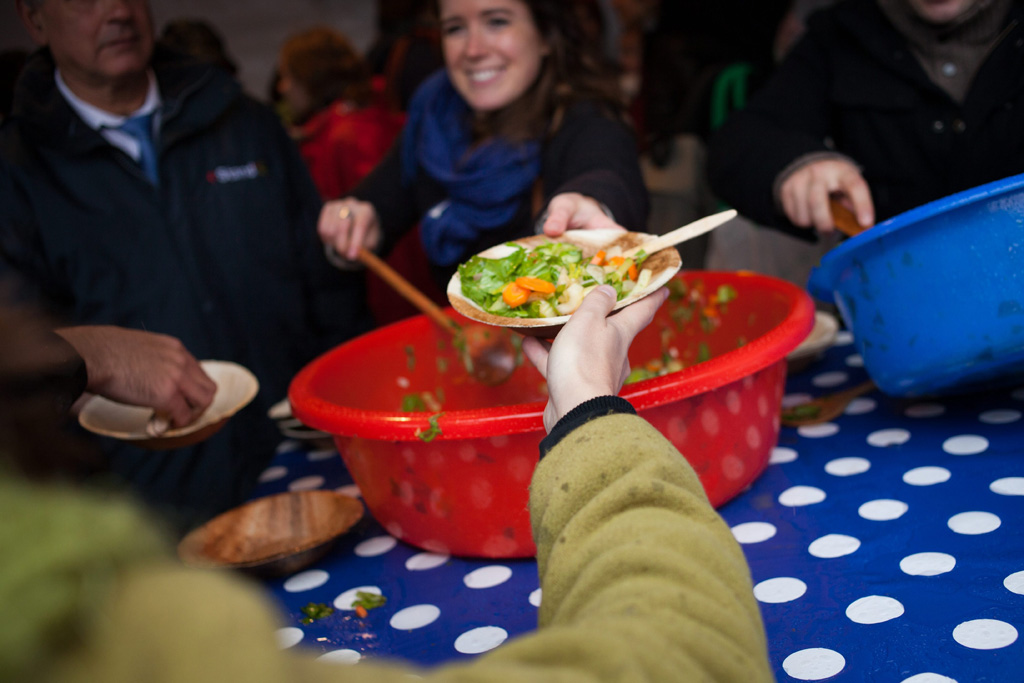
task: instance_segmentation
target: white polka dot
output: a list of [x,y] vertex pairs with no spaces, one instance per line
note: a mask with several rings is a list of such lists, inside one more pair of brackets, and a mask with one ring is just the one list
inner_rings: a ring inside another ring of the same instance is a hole
[[945,553],[933,552],[921,552],[904,557],[900,562],[900,569],[906,574],[913,576],[934,576],[953,571],[957,560],[952,556]]
[[303,640],[304,636],[304,632],[300,629],[295,627],[286,627],[275,630],[275,638],[279,649],[287,649],[293,647]]
[[873,521],[889,521],[897,519],[903,515],[908,509],[908,505],[901,501],[889,499],[878,499],[863,504],[858,508],[858,513],[862,518]]
[[720,428],[720,422],[716,413],[710,409],[706,409],[701,412],[700,421],[702,427],[707,434],[713,436],[719,432]]
[[377,595],[382,595],[381,589],[376,586],[360,586],[348,590],[342,593],[335,598],[332,605],[337,609],[350,611],[354,609],[353,602],[358,599],[357,592],[371,593]]
[[935,403],[920,403],[908,407],[904,412],[905,417],[920,419],[933,418],[943,415],[946,411],[945,406]]
[[397,545],[397,541],[393,536],[385,535],[367,539],[361,542],[354,548],[354,552],[357,556],[364,557],[373,557],[382,555],[393,549]]
[[[726,478],[734,481],[742,478],[746,471],[746,466],[743,460],[739,457],[732,454],[728,454],[721,458],[721,470]],[[752,450],[757,450],[760,444],[749,444]]]
[[361,492],[358,486],[353,484],[342,486],[334,490],[340,494],[355,498],[361,498]]
[[989,443],[984,437],[976,435],[959,435],[961,436],[951,437],[944,442],[942,447],[944,451],[952,455],[973,455],[981,453],[988,449]]
[[416,554],[408,559],[405,564],[406,569],[410,571],[421,571],[433,569],[443,565],[450,559],[450,555],[446,554],[424,552]]
[[296,491],[313,490],[321,488],[323,485],[325,480],[323,476],[319,475],[309,475],[311,476],[302,477],[291,482],[288,486],[288,491]]
[[440,615],[440,609],[436,606],[428,604],[423,604],[411,606],[401,610],[393,615],[389,622],[391,627],[397,630],[412,630],[424,627],[432,623],[438,619]]
[[344,664],[348,665],[357,663],[361,660],[362,656],[359,652],[349,649],[341,649],[325,653],[316,658],[319,661],[336,664]]
[[506,582],[512,575],[512,571],[510,567],[499,565],[492,565],[475,570],[464,576],[463,582],[468,588],[481,589],[493,587]]
[[733,415],[737,415],[741,411],[742,405],[740,397],[738,392],[734,390],[730,390],[726,396],[725,402],[727,410]]
[[918,486],[928,486],[946,482],[950,479],[951,473],[946,468],[934,466],[923,466],[907,471],[903,476],[903,481],[909,485]]
[[858,354],[852,354],[844,360],[845,364],[849,367],[855,368],[859,368],[864,367],[864,361],[862,356]]
[[821,424],[802,426],[798,428],[798,434],[805,438],[826,438],[834,435],[839,432],[839,426],[833,423],[823,423]]
[[745,544],[751,544],[765,541],[775,536],[777,532],[776,527],[770,523],[762,522],[749,522],[736,525],[731,528],[734,537],[738,543]]
[[917,674],[903,680],[901,683],[958,683],[955,679],[931,672],[926,672],[924,673]]
[[337,451],[333,448],[331,449],[313,450],[308,452],[307,456],[308,462],[317,462],[330,459],[338,455]]
[[807,592],[807,586],[803,581],[790,577],[777,577],[760,582],[754,586],[754,596],[760,602],[773,604],[789,602],[800,598]]
[[771,404],[764,394],[758,396],[756,401],[757,409],[758,414],[763,418],[769,414]]
[[770,457],[769,464],[783,464],[793,462],[798,459],[798,453],[793,449],[785,447],[776,447],[772,449]]
[[995,410],[987,411],[979,415],[979,420],[984,423],[994,425],[1009,424],[1021,420],[1022,414],[1019,410],[1006,409],[1004,410]]
[[861,543],[859,539],[850,536],[839,534],[828,534],[817,539],[810,544],[808,548],[809,553],[813,556],[824,559],[836,558],[849,555],[857,551],[860,547]]
[[992,532],[1001,525],[1001,519],[993,513],[978,511],[970,511],[955,515],[949,519],[947,523],[950,529],[959,534],[968,535],[979,535]]
[[953,631],[953,638],[960,644],[971,649],[984,650],[998,649],[1008,646],[1017,640],[1018,632],[1013,626],[1003,621],[988,619],[977,619],[959,624]]
[[1006,577],[1003,584],[1006,589],[1016,594],[1024,595],[1024,571],[1020,571]]
[[1024,477],[1008,477],[994,481],[989,487],[991,491],[997,494],[1002,495],[1024,496]]
[[852,344],[854,340],[854,337],[852,332],[848,330],[840,330],[837,334],[833,343],[834,346],[844,346]]
[[879,430],[870,434],[867,438],[867,444],[877,447],[885,447],[902,445],[910,439],[910,432],[903,429],[894,428],[890,429]]
[[844,411],[844,414],[849,415],[861,415],[869,413],[875,410],[877,406],[877,402],[871,398],[860,397],[853,400],[848,404]]
[[462,634],[457,638],[454,644],[456,651],[465,654],[477,654],[491,650],[500,645],[508,638],[508,634],[504,629],[494,626],[487,626],[473,629]]
[[811,382],[815,387],[824,388],[829,388],[838,386],[844,383],[848,380],[849,376],[846,372],[840,371],[833,371],[820,374],[812,378]]
[[852,621],[859,624],[876,624],[892,620],[904,614],[904,606],[898,600],[885,596],[872,595],[856,600],[847,607],[846,616]]
[[389,534],[397,539],[403,538],[404,531],[399,523],[392,521],[385,525],[386,530]]
[[539,608],[541,603],[542,597],[542,589],[538,588],[530,593],[528,600],[530,604],[534,606]]
[[507,446],[509,442],[509,438],[508,435],[497,435],[490,437],[490,444],[497,448],[503,448]]
[[825,492],[818,488],[807,486],[794,486],[784,491],[780,494],[778,499],[780,504],[791,507],[804,506],[819,503],[825,500],[826,496]]
[[835,459],[829,462],[825,466],[825,471],[834,476],[850,476],[864,473],[870,469],[871,463],[866,459],[858,457],[845,457]]
[[278,480],[284,478],[288,473],[288,469],[283,466],[272,466],[263,471],[259,477],[258,481],[261,483],[266,483]]
[[781,407],[786,408],[790,408],[808,402],[814,398],[811,394],[805,393],[795,393],[793,394],[788,394],[784,396],[781,403]]
[[286,592],[301,592],[313,589],[322,586],[329,580],[330,576],[327,571],[319,570],[309,570],[297,574],[291,577],[284,582],[283,587]]
[[396,379],[396,383],[400,388],[407,389],[410,385],[410,380],[407,378],[399,375]]
[[288,439],[278,444],[276,448],[276,453],[280,454],[294,451],[300,448],[301,444],[297,441],[292,439]]
[[747,444],[750,449],[754,451],[759,450],[762,442],[762,438],[759,429],[754,425],[750,425],[747,430],[746,437]]
[[829,678],[841,672],[845,667],[845,658],[839,653],[833,650],[822,648],[810,648],[795,652],[786,657],[783,663],[783,669],[792,678],[804,681],[815,681]]

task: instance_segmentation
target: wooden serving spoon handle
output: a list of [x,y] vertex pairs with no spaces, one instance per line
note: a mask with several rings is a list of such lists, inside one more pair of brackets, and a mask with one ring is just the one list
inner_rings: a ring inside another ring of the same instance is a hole
[[835,198],[830,198],[830,208],[834,224],[837,230],[851,237],[863,232],[867,227],[860,224],[852,211]]
[[454,334],[459,331],[459,326],[455,321],[445,315],[441,308],[409,282],[401,275],[380,258],[365,248],[361,248],[359,252],[359,260],[398,292],[402,296],[441,327]]
[[730,209],[700,219],[656,237],[626,251],[621,255],[625,258],[631,258],[642,250],[649,255],[678,244],[710,231],[737,216],[737,210]]

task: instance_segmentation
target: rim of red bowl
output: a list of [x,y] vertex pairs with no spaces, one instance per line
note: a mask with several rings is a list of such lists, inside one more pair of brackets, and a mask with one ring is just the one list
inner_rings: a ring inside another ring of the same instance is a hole
[[[672,374],[627,385],[619,395],[631,402],[638,412],[709,391],[750,375],[784,358],[808,335],[814,324],[814,304],[807,292],[793,284],[775,277],[748,272],[686,271],[687,278],[705,277],[750,280],[755,286],[783,296],[790,304],[784,319],[766,333],[751,340],[743,346]],[[365,410],[342,406],[319,397],[311,388],[311,384],[339,349],[363,339],[364,335],[325,353],[311,362],[297,374],[290,385],[289,398],[295,417],[307,425],[334,435],[393,441],[419,441],[418,434],[428,427],[428,414]],[[441,431],[436,440],[451,440],[516,434],[544,430],[542,417],[545,401],[463,410],[446,410],[438,421]]]

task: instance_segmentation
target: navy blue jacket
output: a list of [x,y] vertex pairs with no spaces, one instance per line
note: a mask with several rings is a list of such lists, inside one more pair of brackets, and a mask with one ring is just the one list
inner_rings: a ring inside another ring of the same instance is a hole
[[289,380],[313,356],[370,327],[361,274],[342,273],[327,264],[315,231],[321,201],[295,146],[272,111],[243,94],[237,82],[218,70],[157,51],[153,63],[163,100],[159,151],[160,187],[150,184],[135,162],[82,122],[55,89],[53,60],[45,49],[31,57],[17,89],[13,114],[0,132],[0,269],[64,324],[109,324],[163,333],[179,338],[198,359],[233,360],[251,369],[262,384],[257,399],[213,438],[196,447],[155,454],[108,440],[104,445],[113,471],[133,484],[148,502],[171,510],[182,527],[244,500],[281,437],[266,415],[268,407],[286,396]]
[[872,192],[878,221],[955,192],[1024,172],[1024,2],[1014,2],[1002,35],[976,75],[962,105],[930,81],[904,40],[872,0],[847,0],[813,15],[806,33],[771,78],[753,97],[746,108],[733,114],[711,141],[708,164],[711,186],[716,195],[753,220],[807,237],[814,231],[798,229],[787,220],[772,198],[773,182],[786,166],[802,155],[835,149],[859,163]]

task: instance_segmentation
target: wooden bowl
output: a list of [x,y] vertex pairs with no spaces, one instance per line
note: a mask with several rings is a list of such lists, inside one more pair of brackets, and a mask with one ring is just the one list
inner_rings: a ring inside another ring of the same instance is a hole
[[171,429],[156,438],[147,433],[147,426],[155,412],[150,408],[123,404],[100,396],[94,396],[84,406],[79,415],[79,423],[86,429],[98,434],[132,442],[141,447],[154,450],[177,448],[194,444],[206,439],[221,429],[228,419],[248,404],[258,392],[259,384],[255,376],[247,369],[240,365],[227,361],[206,360],[199,362],[203,369],[217,385],[216,393],[209,407],[194,423],[181,428]]
[[839,326],[837,318],[828,312],[819,311],[815,312],[815,323],[811,331],[801,344],[787,355],[787,369],[790,374],[795,374],[804,370],[821,357],[828,348],[833,344],[838,333]]
[[257,499],[221,514],[185,536],[178,545],[178,555],[188,565],[201,568],[231,568],[262,576],[274,576],[292,573],[314,562],[327,553],[338,537],[346,532],[362,518],[364,511],[362,503],[356,499],[330,490],[313,490],[282,493]]
[[[447,293],[450,302],[456,311],[467,318],[486,324],[509,328],[521,334],[552,338],[569,319],[569,315],[544,318],[520,318],[500,316],[487,312],[477,304],[463,295],[460,276],[457,271],[448,282]],[[571,230],[556,238],[540,235],[516,239],[514,243],[530,249],[549,242],[560,242],[573,244],[581,248],[585,261],[599,251],[614,246],[619,246],[625,251],[652,239],[655,235],[617,230]],[[667,283],[681,268],[681,258],[676,248],[666,248],[648,256],[643,267],[652,271],[651,283],[638,293],[631,292],[616,304],[613,310],[618,310],[645,297]],[[479,256],[486,258],[502,258],[512,252],[512,247],[502,244],[481,252]]]

